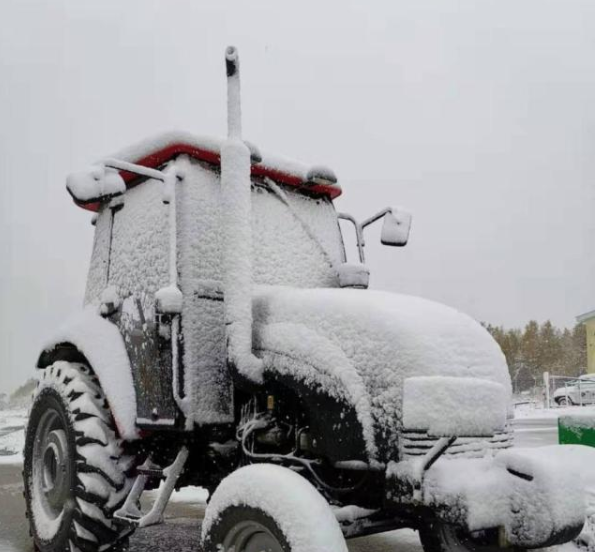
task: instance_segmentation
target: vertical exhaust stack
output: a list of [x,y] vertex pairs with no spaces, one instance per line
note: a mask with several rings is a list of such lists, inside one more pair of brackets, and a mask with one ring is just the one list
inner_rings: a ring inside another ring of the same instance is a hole
[[237,49],[229,46],[226,50],[228,138],[221,147],[221,174],[223,254],[223,279],[227,353],[228,364],[243,376],[254,382],[258,383],[262,381],[262,361],[252,354],[252,238],[250,160],[250,150],[242,140],[239,62]]

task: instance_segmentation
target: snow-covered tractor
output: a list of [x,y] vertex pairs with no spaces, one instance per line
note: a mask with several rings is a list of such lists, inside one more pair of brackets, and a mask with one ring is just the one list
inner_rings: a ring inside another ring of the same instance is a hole
[[[211,492],[201,533],[205,552],[338,552],[347,548],[344,539],[404,527],[418,529],[425,552],[540,547],[566,542],[578,534],[585,518],[578,483],[539,454],[514,450],[508,420],[511,385],[503,354],[483,327],[458,311],[420,298],[367,290],[369,273],[364,263],[364,228],[381,219],[381,241],[388,246],[403,246],[408,241],[410,214],[390,207],[361,223],[335,210],[333,200],[342,192],[331,169],[310,167],[264,154],[241,138],[239,66],[235,48],[226,51],[228,90],[228,139],[221,141],[177,133],[160,136],[105,159],[87,171],[69,176],[66,187],[77,205],[94,213],[95,236],[83,311],[60,327],[39,356],[40,379],[31,409],[26,438],[24,475],[27,510],[34,543],[41,552],[124,550],[133,530],[160,522],[173,488],[190,485],[203,486]],[[354,225],[360,262],[348,263],[338,218]],[[159,487],[158,498],[147,512],[141,509],[142,492]]]

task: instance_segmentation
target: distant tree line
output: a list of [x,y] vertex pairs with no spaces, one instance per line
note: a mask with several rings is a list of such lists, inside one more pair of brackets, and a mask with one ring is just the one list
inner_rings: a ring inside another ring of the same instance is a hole
[[562,330],[554,326],[549,320],[540,325],[537,321],[530,320],[523,329],[507,329],[502,326],[484,325],[500,346],[506,358],[514,385],[522,389],[532,386],[533,382],[541,381],[543,372],[547,371],[554,375],[559,375],[576,377],[586,372],[587,359],[586,340],[586,330],[582,324],[578,324],[571,329],[566,328]]

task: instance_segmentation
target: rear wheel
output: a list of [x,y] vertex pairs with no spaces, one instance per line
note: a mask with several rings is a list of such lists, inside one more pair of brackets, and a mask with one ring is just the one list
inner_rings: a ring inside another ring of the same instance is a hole
[[562,397],[557,397],[555,400],[558,405],[562,406],[569,405],[573,404],[571,400],[566,396],[560,396]]
[[122,504],[132,482],[129,473],[133,460],[123,453],[122,442],[118,439],[108,405],[96,377],[87,365],[59,361],[44,370],[35,393],[26,434],[24,470],[25,497],[31,533],[37,549],[43,552],[94,552],[109,550],[125,550],[130,530],[114,523],[112,519],[113,512]]

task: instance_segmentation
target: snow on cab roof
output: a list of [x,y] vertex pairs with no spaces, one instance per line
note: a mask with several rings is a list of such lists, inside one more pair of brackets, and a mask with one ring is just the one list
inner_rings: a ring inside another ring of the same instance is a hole
[[[186,154],[203,161],[216,165],[220,165],[220,149],[224,140],[212,137],[198,136],[185,132],[176,131],[161,134],[136,143],[108,157],[152,168],[159,167],[177,155]],[[342,192],[341,188],[336,182],[336,177],[331,170],[321,166],[308,166],[281,156],[263,155],[251,144],[247,142],[253,154],[260,158],[252,163],[251,172],[252,176],[264,176],[283,184],[300,187],[306,186],[311,192],[324,194],[335,200]],[[100,204],[96,202],[86,203],[75,198],[75,203],[82,208],[92,211],[97,211]],[[128,187],[138,176],[132,173],[121,170],[121,176]]]

